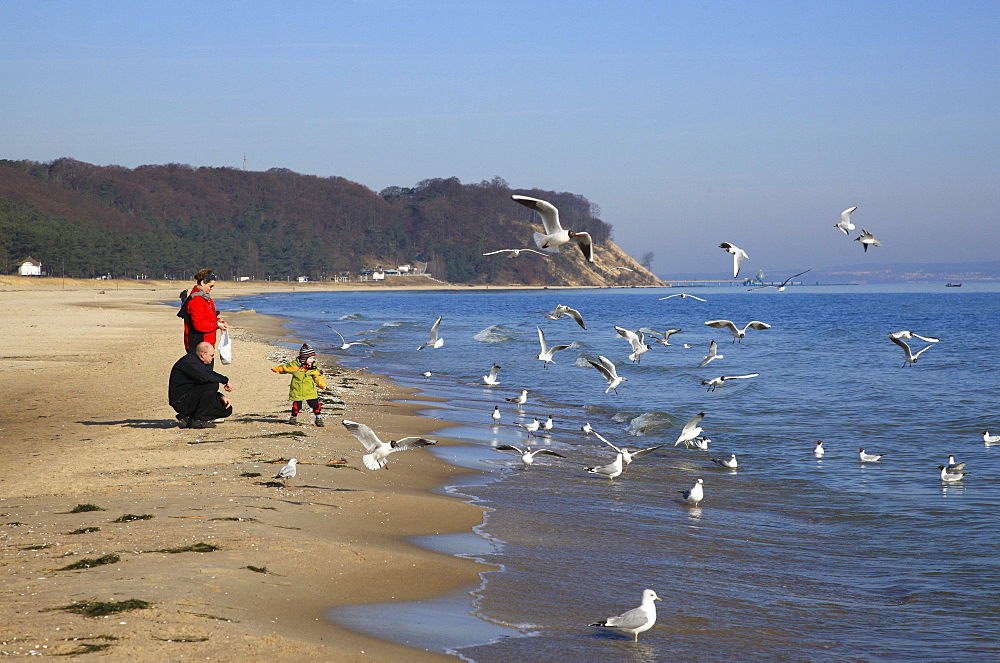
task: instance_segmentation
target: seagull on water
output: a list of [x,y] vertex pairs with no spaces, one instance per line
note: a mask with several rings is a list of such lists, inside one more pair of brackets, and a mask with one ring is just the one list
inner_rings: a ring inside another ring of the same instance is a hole
[[291,458],[286,465],[283,466],[273,478],[282,480],[284,487],[288,488],[288,480],[294,478],[296,475],[296,467],[297,459]]
[[955,461],[954,455],[949,455],[948,460],[946,467],[947,472],[951,473],[955,473],[962,472],[965,466],[965,462],[959,463]]
[[343,335],[337,330],[328,324],[327,326],[341,339],[342,343],[339,347],[339,349],[345,350],[354,345],[360,345],[371,346],[371,344],[366,340],[347,342]]
[[499,370],[501,370],[501,366],[494,364],[487,375],[482,376],[482,380],[486,385],[493,386],[499,384],[497,377]]
[[519,455],[525,469],[533,464],[536,455],[549,455],[561,458],[566,458],[562,454],[543,448],[532,450],[530,446],[523,449],[516,446],[503,444],[496,447],[497,451],[508,453],[513,452]]
[[750,291],[755,290],[774,287],[779,292],[783,292],[788,284],[795,278],[812,270],[808,269],[804,271],[789,277],[783,281],[780,285],[776,286],[772,285],[768,285],[758,286],[753,288],[749,288]]
[[851,222],[850,217],[853,212],[858,208],[855,206],[844,210],[841,214],[840,221],[833,227],[840,229],[845,235],[849,235],[851,231],[855,230],[855,225]]
[[617,616],[612,617],[590,624],[590,626],[616,628],[633,635],[637,643],[638,634],[648,630],[653,626],[656,620],[656,610],[654,601],[661,600],[652,589],[647,589],[643,591],[641,604],[637,607]]
[[499,424],[501,419],[501,415],[500,410],[498,405],[496,405],[491,417],[495,424]]
[[633,352],[629,355],[629,359],[636,363],[641,362],[641,355],[651,349],[651,345],[645,344],[645,333],[638,334],[635,332],[615,325],[615,330],[619,335],[627,340],[632,348]]
[[519,409],[526,401],[527,399],[528,390],[522,390],[519,396],[511,397],[505,397],[505,400],[518,406]]
[[683,442],[688,449],[692,441],[699,436],[703,429],[697,425],[706,414],[702,411],[685,424],[680,435],[675,443],[674,447]]
[[989,430],[984,430],[982,436],[983,434],[983,442],[988,446],[1000,442],[1000,435],[990,435]]
[[866,453],[864,448],[859,448],[859,457],[860,461],[865,462],[875,462],[880,460],[885,454],[872,454]]
[[926,346],[914,354],[907,343],[901,339],[889,334],[888,338],[902,349],[904,353],[904,363],[901,367],[905,367],[909,364],[911,365],[917,363],[920,354],[934,346],[930,345]]
[[917,334],[907,330],[903,330],[901,331],[893,332],[889,334],[889,337],[898,339],[911,340],[915,338],[922,340],[928,343],[937,343],[940,339],[933,337],[928,337]]
[[691,445],[700,450],[706,451],[708,450],[711,439],[705,436],[699,436],[691,440]]
[[714,458],[710,459],[713,463],[722,467],[730,469],[734,469],[738,468],[738,462],[735,454],[731,454],[731,457],[728,459],[719,460]]
[[565,316],[568,316],[575,320],[583,329],[587,329],[581,313],[577,310],[565,305],[557,305],[553,311],[549,312],[538,311],[550,320],[557,320]]
[[718,346],[716,341],[712,340],[710,343],[709,352],[702,360],[698,367],[700,368],[705,366],[713,360],[724,357],[724,355],[718,353]]
[[647,327],[639,328],[640,332],[647,334],[652,338],[655,339],[655,342],[663,346],[670,346],[669,337],[682,331],[681,329],[672,328],[666,330],[661,334]]
[[657,450],[666,445],[664,444],[655,446],[631,451],[626,447],[619,447],[609,441],[598,433],[594,432],[596,436],[622,456],[623,466],[623,472],[627,472],[628,467],[632,462]]
[[587,472],[605,476],[612,480],[616,477],[622,474],[624,468],[623,453],[617,453],[615,461],[609,464],[600,466],[586,467],[585,469]]
[[590,434],[594,432],[593,428],[589,422],[587,422],[581,426],[581,430],[584,434],[589,436]]
[[517,258],[522,252],[528,252],[538,254],[548,258],[549,256],[543,252],[528,248],[523,248],[519,249],[503,249],[481,254],[484,256],[489,256],[504,253],[509,253],[509,258],[512,259]]
[[592,238],[589,233],[563,229],[560,223],[558,209],[549,202],[522,195],[511,195],[512,200],[541,214],[544,233],[535,232],[533,236],[538,248],[551,253],[558,253],[560,246],[572,240],[576,242],[588,262],[594,263]]
[[960,471],[956,472],[949,472],[948,468],[944,464],[937,467],[940,471],[940,480],[946,482],[953,482],[962,480],[969,473]]
[[546,421],[542,423],[542,430],[547,431],[551,431],[554,427],[554,422],[552,416],[548,414]]
[[813,449],[813,453],[817,458],[821,458],[825,453],[823,446],[823,442],[818,440],[814,443],[815,445]]
[[587,362],[601,373],[607,381],[608,385],[605,394],[613,390],[618,394],[617,388],[622,382],[627,381],[627,378],[618,376],[615,365],[610,360],[603,356],[599,356],[597,362],[588,358]]
[[529,436],[535,437],[536,433],[539,429],[541,424],[536,416],[532,421],[524,424],[521,423],[515,424],[521,427],[529,433]]
[[733,376],[721,376],[707,380],[703,380],[701,384],[708,387],[707,391],[715,391],[717,387],[721,385],[728,380],[753,378],[759,376],[758,372],[748,374]]
[[406,437],[399,440],[393,440],[387,443],[380,440],[369,426],[344,419],[342,423],[348,431],[358,439],[369,453],[362,457],[363,463],[368,470],[377,470],[387,465],[387,456],[395,452],[419,448],[436,444],[436,441],[414,436]]
[[442,317],[438,317],[437,319],[431,327],[428,342],[423,344],[418,347],[418,351],[427,347],[436,348],[442,347],[444,340],[439,337],[439,329]]
[[741,329],[737,327],[734,323],[728,320],[711,320],[704,323],[706,326],[723,329],[728,329],[733,335],[734,344],[738,339],[741,343],[746,334],[749,329],[760,330],[765,330],[771,328],[771,325],[755,320],[751,321]]
[[660,301],[676,297],[685,298],[691,298],[700,301],[704,302],[708,300],[706,300],[696,296],[685,293],[678,293],[657,299]]
[[860,241],[866,253],[869,245],[876,246],[876,247],[881,246],[881,241],[875,238],[872,233],[871,233],[866,230],[862,229],[862,234],[853,241]]
[[686,490],[678,491],[687,503],[693,505],[697,505],[704,498],[703,479],[699,478],[691,488]]
[[721,242],[718,247],[733,255],[733,278],[737,278],[742,264],[743,260],[748,258],[748,254],[743,250],[733,244],[726,242]]
[[543,362],[543,367],[547,368],[549,362],[554,363],[553,356],[555,352],[569,348],[571,344],[565,344],[548,347],[543,332],[540,327],[536,327],[540,345],[540,353],[535,358]]

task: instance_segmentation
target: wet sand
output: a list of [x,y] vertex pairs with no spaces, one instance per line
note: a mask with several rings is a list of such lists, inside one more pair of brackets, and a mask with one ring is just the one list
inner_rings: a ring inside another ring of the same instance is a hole
[[[415,415],[416,406],[392,401],[419,398],[379,376],[343,370],[321,356],[330,387],[324,408],[326,428],[313,427],[311,413],[289,426],[288,378],[268,369],[295,356],[274,342],[288,339],[278,320],[248,312],[226,314],[234,340],[234,364],[215,368],[233,380],[234,415],[214,430],[180,430],[165,397],[169,366],[183,354],[181,323],[172,307],[162,306],[190,284],[174,282],[102,282],[0,277],[0,464],[0,565],[4,578],[0,654],[62,654],[100,649],[98,656],[139,661],[188,660],[259,660],[277,655],[289,660],[456,660],[451,657],[389,643],[330,624],[323,611],[335,606],[428,598],[477,583],[484,565],[406,544],[403,537],[468,531],[483,520],[480,508],[432,491],[460,471],[419,450],[396,454],[384,471],[363,470],[360,444],[340,426],[341,415],[371,425],[385,439],[430,432],[441,423]],[[93,618],[55,609],[82,601],[118,602],[133,599],[149,601],[152,607]],[[221,283],[216,297],[219,309],[226,311],[225,295],[327,288],[322,285]],[[286,489],[271,478],[290,456],[300,459],[298,475]],[[108,563],[75,570],[58,570],[79,561],[106,558]],[[164,552],[197,544],[218,547],[210,552]],[[68,513],[80,504],[93,504],[104,510]]]

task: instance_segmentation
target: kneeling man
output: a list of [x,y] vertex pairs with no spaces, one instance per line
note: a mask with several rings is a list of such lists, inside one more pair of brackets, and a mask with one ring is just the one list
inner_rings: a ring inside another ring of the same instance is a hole
[[206,341],[197,345],[193,353],[186,354],[175,363],[170,371],[168,393],[169,403],[176,412],[182,428],[187,427],[199,429],[216,427],[212,420],[228,417],[232,414],[232,407],[229,399],[218,392],[218,387],[221,383],[226,392],[231,392],[233,388],[229,378],[212,370],[215,354],[214,346]]

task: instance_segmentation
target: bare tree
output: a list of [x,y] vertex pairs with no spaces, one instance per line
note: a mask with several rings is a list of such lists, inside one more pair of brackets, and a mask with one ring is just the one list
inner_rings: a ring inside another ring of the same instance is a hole
[[640,262],[641,265],[648,270],[652,271],[652,265],[655,255],[653,251],[649,251],[642,255]]

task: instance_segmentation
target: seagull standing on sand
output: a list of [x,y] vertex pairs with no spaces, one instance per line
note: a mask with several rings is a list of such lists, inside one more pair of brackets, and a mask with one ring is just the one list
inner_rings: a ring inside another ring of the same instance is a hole
[[691,505],[697,505],[704,498],[703,479],[699,478],[691,488],[687,490],[678,491],[683,497],[686,502]]
[[825,453],[823,446],[823,442],[818,440],[814,443],[815,445],[813,449],[813,453],[817,458],[821,458]]
[[907,343],[901,339],[889,334],[888,338],[902,349],[904,353],[904,362],[903,367],[917,363],[920,354],[934,346],[930,345],[926,346],[914,354]]
[[366,340],[350,342],[347,342],[343,335],[337,330],[331,326],[327,325],[337,336],[341,338],[342,343],[339,347],[339,349],[345,350],[354,345],[362,345],[371,346],[371,343],[367,342]]
[[713,463],[722,467],[730,469],[734,469],[738,468],[738,462],[735,454],[731,454],[731,457],[728,459],[719,460],[714,458],[710,459]]
[[840,221],[833,227],[840,229],[845,235],[849,235],[851,231],[855,230],[855,225],[851,222],[850,217],[853,212],[858,208],[855,206],[842,211]]
[[538,248],[551,253],[558,253],[560,246],[572,240],[576,242],[588,262],[594,263],[592,239],[589,233],[563,229],[560,223],[558,209],[549,202],[522,195],[511,195],[512,200],[539,213],[542,218],[544,233],[535,232],[533,238]]
[[540,353],[535,358],[543,362],[543,367],[547,369],[549,362],[554,363],[553,356],[555,352],[569,348],[571,344],[564,344],[551,347],[547,346],[543,331],[538,327],[536,327],[540,345]]
[[488,256],[503,253],[509,253],[509,258],[512,259],[516,258],[523,252],[535,253],[547,258],[549,257],[546,253],[528,248],[524,248],[520,249],[503,249],[481,254],[484,256]]
[[706,300],[696,296],[685,293],[678,293],[657,299],[660,301],[676,297],[685,298],[691,298],[700,301],[704,302],[708,300]]
[[633,351],[629,356],[630,360],[636,363],[641,362],[641,355],[651,349],[651,346],[645,343],[645,333],[639,334],[635,332],[615,325],[616,332],[628,341]]
[[588,358],[587,362],[601,373],[602,376],[607,380],[608,386],[605,393],[609,393],[612,389],[618,395],[617,386],[628,379],[618,376],[615,365],[610,360],[603,356],[599,356],[597,362]]
[[765,330],[771,328],[771,325],[755,320],[748,323],[742,329],[738,328],[734,323],[728,320],[711,320],[704,323],[707,326],[715,328],[726,329],[732,333],[734,344],[738,339],[741,343],[749,329],[760,330]]
[[665,347],[670,346],[669,339],[673,334],[681,332],[681,329],[667,329],[661,334],[649,328],[644,327],[639,329],[639,331],[649,335],[656,340],[655,342]]
[[377,470],[387,465],[386,457],[394,452],[414,449],[437,444],[436,441],[414,436],[407,437],[386,443],[380,440],[371,428],[364,424],[358,423],[344,419],[342,423],[348,431],[358,439],[369,453],[362,457],[363,463],[368,470]]
[[953,482],[962,480],[969,473],[960,471],[956,472],[949,472],[947,466],[942,465],[937,467],[940,471],[940,479],[944,482]]
[[774,287],[779,292],[783,292],[788,284],[795,278],[812,270],[808,269],[803,272],[796,274],[785,279],[780,285],[776,286],[772,285],[768,285],[758,286],[753,288],[749,288],[750,291],[767,288]]
[[501,366],[494,364],[487,375],[482,376],[482,379],[485,384],[489,386],[494,386],[499,384],[497,377],[499,370],[501,370]]
[[565,456],[553,451],[543,448],[532,450],[530,446],[523,449],[516,446],[503,444],[496,447],[497,451],[508,453],[513,452],[519,455],[525,469],[532,465],[536,455],[549,455],[561,458],[565,458]]
[[875,238],[872,233],[871,233],[866,230],[862,229],[862,234],[853,241],[860,241],[865,253],[870,245],[877,247],[881,246],[881,241]]
[[296,475],[296,467],[297,459],[291,458],[286,465],[283,466],[273,478],[276,479],[281,479],[285,488],[288,488],[288,480],[294,478]]
[[627,472],[629,466],[633,461],[643,457],[665,446],[664,444],[632,451],[625,447],[620,448],[606,439],[598,433],[594,432],[596,436],[622,456],[623,466],[623,472]]
[[600,466],[586,467],[585,469],[587,472],[605,476],[612,480],[616,477],[622,474],[624,468],[623,459],[623,453],[617,453],[615,461],[609,464]]
[[615,628],[633,635],[636,643],[639,634],[648,630],[656,623],[656,610],[654,601],[661,600],[653,590],[647,589],[643,591],[641,605],[618,616],[610,617],[589,625],[591,626]]
[[724,355],[718,353],[718,346],[716,341],[712,340],[710,343],[709,352],[702,360],[698,367],[700,368],[705,366],[715,359],[724,358]]
[[866,453],[865,448],[859,448],[859,458],[861,462],[876,462],[880,460],[885,454],[872,454]]
[[493,419],[494,424],[499,424],[501,419],[501,415],[500,410],[498,404],[491,415],[492,421]]
[[704,430],[697,425],[704,417],[706,413],[702,412],[693,417],[691,420],[686,423],[674,446],[684,442],[686,448],[689,448],[691,443]]
[[442,317],[438,317],[434,324],[432,325],[428,342],[423,344],[418,347],[418,351],[428,347],[435,348],[441,348],[444,342],[443,338],[439,337],[439,329]]
[[721,376],[707,380],[703,380],[701,384],[708,387],[707,391],[715,391],[717,387],[721,385],[727,380],[752,378],[759,376],[759,373],[754,373],[735,376]]
[[742,264],[743,260],[748,258],[748,254],[743,250],[733,244],[726,242],[721,242],[718,247],[733,255],[733,279],[737,278]]

